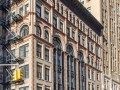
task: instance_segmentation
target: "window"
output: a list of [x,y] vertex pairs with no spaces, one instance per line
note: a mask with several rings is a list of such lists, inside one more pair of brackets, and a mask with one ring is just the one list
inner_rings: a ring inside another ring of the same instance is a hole
[[61,13],[63,16],[63,6],[61,6]]
[[45,13],[44,18],[48,23],[49,21],[49,12],[45,7]]
[[88,67],[88,77],[90,80],[90,69]]
[[37,15],[41,17],[41,7],[37,6],[36,9],[36,11]]
[[41,29],[38,25],[36,28],[36,35],[39,35],[37,36],[41,37]]
[[97,90],[100,90],[99,85],[97,85]]
[[37,64],[37,77],[38,79],[42,79],[42,64],[38,63]]
[[49,34],[46,30],[45,32],[45,40],[48,41],[49,41]]
[[88,90],[91,90],[91,87],[89,86],[91,86],[89,82],[88,83]]
[[94,71],[92,69],[92,80],[94,80]]
[[41,84],[37,84],[37,90],[42,90],[42,85]]
[[57,9],[59,12],[59,3],[57,3]]
[[53,19],[53,23],[54,27],[58,28],[57,27],[57,20],[54,16]]
[[26,15],[29,11],[29,4],[26,4],[25,7],[25,13]]
[[82,44],[85,48],[84,43],[85,45],[85,39],[83,35],[82,38]]
[[23,58],[28,57],[29,49],[28,50],[29,44],[26,44],[22,46],[19,48],[19,54],[20,58]]
[[22,17],[23,15],[23,7],[20,7],[19,9],[19,13]]
[[92,56],[91,63],[91,65],[94,66],[94,61]]
[[78,41],[80,44],[80,35],[78,35]]
[[78,55],[79,60],[82,60],[83,62],[84,58],[83,53],[81,52],[79,52]]
[[75,32],[76,31],[72,30],[72,38],[75,39]]
[[70,29],[71,28],[67,27],[67,35],[70,36]]
[[37,52],[35,53],[37,53],[37,57],[41,58],[41,47],[42,49],[41,45],[37,44],[37,49],[36,47]]
[[72,21],[72,15],[70,13],[70,21]]
[[45,48],[45,60],[48,61],[49,61],[49,49],[47,48]]
[[18,89],[20,90],[29,90],[29,87],[27,86],[26,87],[22,87]]
[[49,66],[45,66],[45,80],[49,81],[49,69],[50,67]]
[[94,84],[92,82],[92,90],[96,90],[94,88]]
[[66,18],[68,18],[68,11],[66,9]]
[[93,52],[93,44],[91,42],[91,52]]
[[23,78],[29,78],[29,66],[27,65],[20,67],[23,73]]
[[50,87],[49,86],[45,86],[45,90],[50,90]]
[[29,34],[29,27],[26,25],[25,25],[21,28],[20,32],[20,36],[23,37]]
[[73,24],[75,24],[75,17],[73,17]]
[[60,21],[60,30],[63,31],[63,23],[64,22]]
[[99,80],[99,73],[97,73],[97,80]]

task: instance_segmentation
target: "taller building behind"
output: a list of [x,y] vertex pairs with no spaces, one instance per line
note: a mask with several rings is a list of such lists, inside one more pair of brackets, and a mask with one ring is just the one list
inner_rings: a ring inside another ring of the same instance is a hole
[[101,83],[103,83],[103,87],[102,90],[104,89],[109,90],[117,90],[119,89],[120,77],[120,0],[79,0],[88,10],[90,12],[102,23],[104,27],[103,32],[103,75],[104,81]]

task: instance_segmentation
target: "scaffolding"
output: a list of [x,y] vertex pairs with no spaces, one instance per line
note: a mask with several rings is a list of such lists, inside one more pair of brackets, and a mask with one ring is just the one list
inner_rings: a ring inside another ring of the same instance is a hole
[[[0,16],[0,25],[2,28],[2,32],[5,32],[5,36],[4,33],[0,38],[0,45],[2,46],[3,54],[1,57],[0,55],[0,64],[17,64],[15,63],[21,64],[21,62],[25,61],[22,58],[18,57],[15,56],[12,52],[10,46],[11,43],[13,43],[13,44],[20,40],[21,42],[22,38],[20,36],[15,34],[10,28],[10,24],[13,24],[19,22],[21,19],[22,21],[22,16],[19,14],[16,15],[11,12],[10,9],[11,5],[17,4],[15,5],[18,6],[16,5],[22,0],[0,0],[0,10],[2,13],[1,12],[2,16],[1,18]],[[0,84],[4,85],[3,86],[3,90],[11,90],[12,78],[12,73],[11,66],[4,66],[3,69],[3,79],[1,83],[0,81]],[[18,83],[16,84],[22,84],[20,80],[19,82],[14,83],[14,84]],[[5,54],[3,53],[7,53],[7,55],[3,55]]]

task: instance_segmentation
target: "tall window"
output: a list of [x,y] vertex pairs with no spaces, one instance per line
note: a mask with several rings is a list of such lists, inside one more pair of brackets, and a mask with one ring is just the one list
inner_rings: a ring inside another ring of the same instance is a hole
[[36,33],[40,38],[41,36],[41,29],[38,25],[36,28]]
[[92,69],[92,80],[94,80],[94,71]]
[[48,61],[49,61],[49,49],[47,48],[45,48],[45,60]]
[[70,29],[71,28],[67,27],[67,35],[70,36]]
[[63,6],[61,6],[61,13],[63,16]]
[[29,78],[29,65],[25,65],[25,66],[20,67],[23,73],[23,78]]
[[22,46],[19,48],[19,56],[22,58],[28,57],[29,48],[28,50],[29,44],[26,44]]
[[73,17],[73,24],[75,24],[75,17]]
[[88,67],[88,77],[90,80],[90,69]]
[[[67,47],[68,56],[67,57],[67,67],[68,73],[67,71],[68,75],[67,77],[68,79],[68,86],[69,90],[71,89],[70,84],[71,82],[72,86],[71,84],[72,88],[72,89],[76,90],[75,84],[76,86],[75,81],[76,77],[75,76],[75,69],[76,71],[75,66],[74,57],[74,53],[73,49],[69,44]],[[71,73],[71,74],[70,75],[70,73]]]
[[49,12],[45,7],[44,19],[48,22],[49,22]]
[[72,38],[75,39],[75,32],[76,31],[72,30]]
[[92,90],[96,90],[94,88],[94,84],[92,82]]
[[70,13],[70,21],[72,21],[72,15]]
[[29,11],[29,4],[26,4],[25,7],[25,13],[26,15]]
[[19,13],[22,17],[23,15],[23,7],[20,7],[19,9]]
[[59,12],[59,3],[57,3],[57,9]]
[[45,66],[45,80],[48,81],[49,81],[49,69],[50,67],[49,66]]
[[94,66],[94,61],[92,56],[91,61],[91,65]]
[[49,34],[46,30],[45,32],[45,40],[48,41],[49,41]]
[[37,64],[37,78],[42,79],[42,64],[38,63]]
[[37,15],[41,17],[41,7],[37,6],[36,9],[36,11]]
[[29,34],[29,27],[26,25],[25,25],[21,28],[20,32],[20,36],[23,37]]
[[66,18],[68,18],[68,11],[66,9]]
[[91,85],[88,81],[88,90],[91,90]]
[[[55,47],[54,50],[53,56],[54,60],[54,69],[55,67],[54,72],[54,82],[55,82],[54,86],[54,90],[58,89],[59,90],[63,90],[64,87],[62,87],[64,84],[63,80],[64,78],[64,73],[62,73],[64,69],[62,69],[62,66],[64,66],[62,59],[62,47],[60,39],[59,39],[56,37],[53,38],[53,43]],[[58,68],[57,70],[55,69]],[[57,81],[58,80],[60,81]]]
[[53,19],[53,23],[54,27],[58,28],[57,27],[57,20],[54,16]]
[[63,23],[64,22],[60,21],[60,30],[63,31]]
[[41,58],[41,45],[37,44],[36,52],[37,50],[36,54],[37,52],[37,57]]

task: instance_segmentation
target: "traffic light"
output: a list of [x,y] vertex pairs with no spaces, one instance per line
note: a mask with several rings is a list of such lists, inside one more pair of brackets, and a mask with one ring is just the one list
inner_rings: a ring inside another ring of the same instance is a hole
[[17,81],[17,71],[15,69],[12,74],[12,81]]
[[21,69],[17,68],[17,79],[19,80],[23,80],[23,73]]
[[19,68],[18,68],[14,70],[12,74],[12,81],[14,82],[18,81],[23,80],[23,73],[21,69]]

